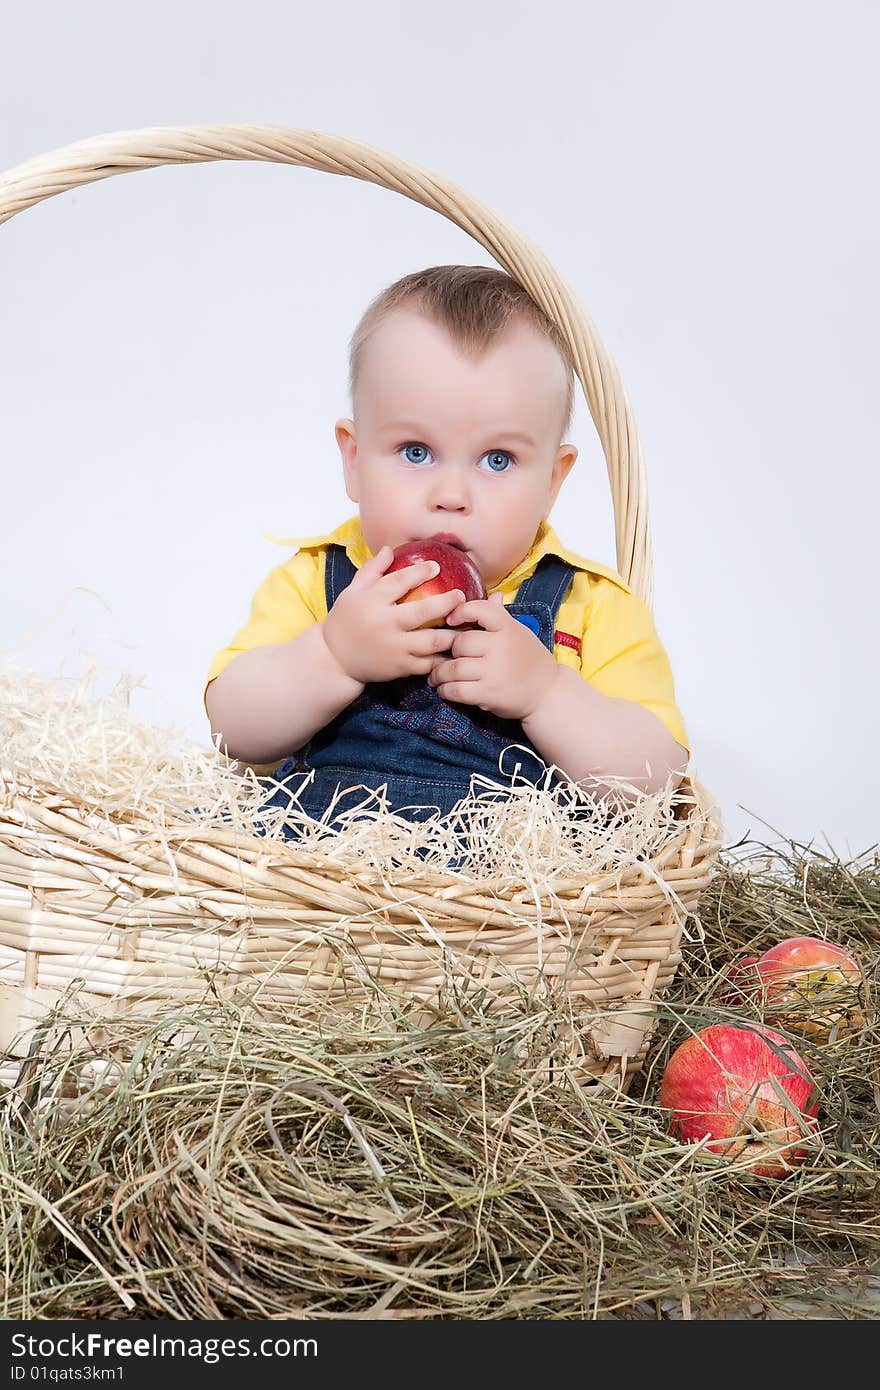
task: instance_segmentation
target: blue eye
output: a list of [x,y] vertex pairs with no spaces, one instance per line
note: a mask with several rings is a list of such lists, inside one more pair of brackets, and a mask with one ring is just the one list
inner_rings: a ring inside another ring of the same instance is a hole
[[[399,447],[396,452],[404,457],[407,462],[415,466],[420,466],[430,461],[432,457],[431,452],[423,443],[413,442]],[[510,467],[515,463],[513,456],[506,451],[500,450],[492,450],[482,457],[489,460],[489,471],[500,473],[510,471]]]
[[502,450],[492,450],[482,457],[489,459],[489,469],[494,472],[501,473],[509,470],[505,463],[513,464],[514,461],[512,455]]
[[[418,465],[424,463],[426,460],[425,456],[431,452],[423,444],[417,443],[410,443],[400,448],[398,452],[403,453],[406,458],[407,462]],[[414,451],[419,457],[411,458],[408,451]]]

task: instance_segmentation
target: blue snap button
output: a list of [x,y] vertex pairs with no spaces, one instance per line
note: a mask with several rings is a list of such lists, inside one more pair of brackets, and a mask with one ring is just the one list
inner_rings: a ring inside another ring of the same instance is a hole
[[538,619],[531,615],[517,615],[516,620],[528,628],[536,635],[540,635],[540,623]]

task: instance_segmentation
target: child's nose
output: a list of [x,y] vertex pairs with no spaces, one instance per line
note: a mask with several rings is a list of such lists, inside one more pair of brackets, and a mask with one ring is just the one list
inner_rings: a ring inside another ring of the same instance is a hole
[[430,499],[431,505],[440,508],[453,510],[470,510],[470,486],[464,470],[452,468],[444,469],[432,480]]

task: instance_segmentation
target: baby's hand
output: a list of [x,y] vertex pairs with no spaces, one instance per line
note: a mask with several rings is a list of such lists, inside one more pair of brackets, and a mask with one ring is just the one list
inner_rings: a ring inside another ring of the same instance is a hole
[[[438,659],[428,679],[441,697],[451,702],[473,705],[507,719],[524,720],[541,704],[562,669],[540,639],[506,610],[501,593],[496,592],[488,600],[471,600],[450,615],[449,624],[455,632],[450,657]],[[466,623],[473,630],[463,630]]]
[[349,677],[361,683],[380,682],[410,675],[426,675],[432,670],[438,653],[450,651],[453,635],[446,627],[425,628],[424,624],[444,620],[451,611],[465,601],[460,589],[400,604],[403,595],[440,572],[435,561],[422,561],[386,575],[394,555],[391,547],[385,546],[360,568],[349,586],[340,594],[322,625],[325,641],[336,660]]

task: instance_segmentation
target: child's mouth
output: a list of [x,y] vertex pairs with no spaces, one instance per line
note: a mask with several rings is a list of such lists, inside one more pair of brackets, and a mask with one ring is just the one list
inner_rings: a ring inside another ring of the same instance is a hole
[[456,536],[450,533],[438,533],[428,538],[432,541],[448,544],[462,550],[466,549],[462,541]]

